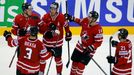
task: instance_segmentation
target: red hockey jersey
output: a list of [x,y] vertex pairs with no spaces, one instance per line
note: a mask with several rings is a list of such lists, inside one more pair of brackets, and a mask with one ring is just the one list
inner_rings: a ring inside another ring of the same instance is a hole
[[51,57],[51,53],[47,52],[47,51],[42,42],[37,39],[35,40],[29,40],[29,37],[26,36],[18,40],[12,39],[12,37],[9,37],[8,40],[8,45],[12,47],[15,46],[19,46],[20,50],[20,52],[17,63],[17,69],[19,70],[24,74],[30,74],[38,72],[40,68],[40,64],[41,62],[39,61],[44,61],[50,57]]
[[38,15],[34,13],[31,13],[33,14],[29,17],[26,17],[22,14],[18,14],[14,19],[14,20],[11,32],[15,35],[18,35],[18,30],[21,29],[26,29],[30,26],[33,26],[38,25],[39,21],[40,23],[40,19]]
[[40,27],[40,32],[41,34],[45,34],[47,31],[48,30],[50,29],[48,28],[50,24],[50,23],[54,23],[59,31],[60,31],[60,33],[58,36],[55,32],[53,35],[53,38],[49,39],[44,37],[43,40],[44,43],[46,47],[54,47],[55,44],[58,44],[55,46],[59,47],[63,45],[63,36],[64,32],[63,31],[63,27],[64,27],[66,32],[67,32],[71,31],[69,30],[69,26],[66,21],[64,15],[60,13],[57,13],[57,16],[56,14],[54,18],[51,17],[50,13],[48,13],[44,15],[42,19],[42,20],[44,24],[41,26]]
[[[80,51],[81,52],[83,52],[83,49],[82,48],[83,46],[83,48],[87,48],[88,46],[92,46],[94,49],[94,51],[89,54],[91,55],[92,57],[98,47],[100,46],[103,40],[103,32],[102,28],[99,24],[93,25],[95,26],[90,26],[89,23],[90,18],[89,20],[89,18],[85,18],[81,20],[76,18],[75,22],[79,23],[82,27],[81,34],[80,33],[81,40],[80,39],[76,46],[76,49]],[[82,44],[82,47],[81,46],[80,41]]]
[[112,71],[114,75],[131,75],[132,65],[132,45],[131,41],[127,39],[127,41],[123,42],[119,42],[116,47],[116,51],[115,56],[117,58],[117,62],[118,63],[114,64],[113,71]]

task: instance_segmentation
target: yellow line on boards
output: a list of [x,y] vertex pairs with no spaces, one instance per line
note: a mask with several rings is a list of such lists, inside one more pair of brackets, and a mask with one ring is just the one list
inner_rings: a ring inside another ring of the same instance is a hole
[[[110,35],[115,33],[118,29],[122,28],[126,28],[129,32],[129,34],[134,35],[134,26],[123,26],[125,27],[121,26],[102,26],[104,35]],[[80,26],[78,27],[70,27],[71,30],[73,35],[79,35],[81,31],[81,27]],[[0,35],[2,35],[5,30],[6,30],[10,31],[11,29],[11,27],[0,27]]]

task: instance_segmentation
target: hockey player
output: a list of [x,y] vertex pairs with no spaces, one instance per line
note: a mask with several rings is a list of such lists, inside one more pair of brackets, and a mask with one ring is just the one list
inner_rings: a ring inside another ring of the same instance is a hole
[[50,12],[49,12],[43,16],[42,21],[44,24],[41,26],[40,31],[43,35],[43,40],[44,44],[51,53],[52,50],[55,51],[55,54],[53,55],[55,58],[54,57],[56,64],[57,75],[61,75],[62,73],[62,69],[63,65],[61,55],[62,57],[62,53],[63,37],[63,26],[65,29],[66,34],[65,39],[66,41],[70,41],[71,39],[72,34],[70,30],[69,29],[69,25],[67,23],[63,14],[58,12],[59,5],[57,4],[59,3],[53,2],[50,6]]
[[38,40],[37,36],[38,32],[38,28],[35,26],[31,27],[30,28],[30,32],[29,30],[30,35],[29,36],[25,36],[19,39],[14,39],[11,37],[11,33],[7,31],[5,31],[3,35],[6,39],[6,42],[7,40],[9,46],[11,47],[18,46],[20,47],[20,54],[18,58],[17,64],[17,68],[16,75],[45,75],[43,74],[38,74],[40,70],[40,63],[44,63],[46,59],[47,60],[50,56],[51,58],[52,53],[48,52],[46,48],[43,43],[39,40]]
[[103,36],[102,32],[103,34],[102,27],[95,21],[97,20],[99,15],[98,14],[96,11],[93,11],[89,12],[89,13],[88,17],[81,19],[76,18],[68,14],[65,14],[65,15],[67,18],[68,19],[71,21],[77,22],[81,27],[82,25],[81,35],[80,33],[81,40],[78,41],[74,50],[71,58],[73,62],[72,61],[72,66],[70,75],[82,75],[86,65],[87,65],[95,53],[97,48],[100,46],[103,40]]
[[23,3],[22,6],[23,13],[17,15],[14,19],[14,20],[11,32],[15,35],[20,36],[24,36],[26,33],[26,29],[27,31],[28,27],[38,25],[38,24],[40,21],[40,19],[38,15],[32,12],[33,7],[32,6],[31,4],[27,3]]
[[118,36],[118,38],[120,42],[118,42],[114,40],[112,40],[112,46],[116,48],[115,56],[109,56],[107,57],[108,63],[113,63],[114,65],[112,71],[112,75],[131,75],[132,65],[132,44],[130,40],[128,38],[127,40],[128,33],[127,29],[123,28],[122,28],[117,31],[119,31]]
[[[22,10],[23,12],[22,13],[17,15],[14,19],[13,25],[11,31],[14,35],[18,36],[18,39],[26,35],[27,31],[30,26],[40,26],[41,25],[40,22],[41,21],[39,16],[37,14],[33,13],[32,9],[33,9],[32,5],[29,3],[23,3],[22,6]],[[17,56],[19,56],[20,52],[19,51],[19,47],[17,47]],[[41,66],[44,67],[43,63]]]

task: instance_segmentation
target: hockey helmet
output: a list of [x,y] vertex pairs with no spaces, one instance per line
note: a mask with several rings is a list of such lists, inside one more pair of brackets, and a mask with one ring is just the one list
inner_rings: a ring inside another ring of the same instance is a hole
[[128,30],[124,28],[122,28],[117,31],[119,31],[118,35],[120,38],[118,39],[126,39],[128,35]]
[[89,17],[93,17],[92,18],[98,19],[99,15],[96,11],[93,11],[89,12]]
[[27,9],[33,9],[32,5],[29,3],[23,3],[22,6],[22,10],[25,11]]
[[39,30],[37,26],[31,26],[30,29],[30,35],[33,36],[37,36]]
[[59,8],[59,4],[57,2],[53,2],[50,6],[50,10],[52,8],[58,9]]

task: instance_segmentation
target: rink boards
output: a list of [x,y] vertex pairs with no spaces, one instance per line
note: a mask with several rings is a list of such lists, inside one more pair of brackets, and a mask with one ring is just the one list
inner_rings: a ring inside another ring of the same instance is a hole
[[[128,29],[129,33],[129,34],[134,35],[134,26],[123,26],[125,27],[121,26],[102,26],[104,35],[109,35],[113,34],[120,28],[124,28]],[[81,27],[70,27],[71,30],[73,35],[79,35],[81,31]],[[0,35],[2,35],[5,30],[11,30],[11,27],[0,27]]]

